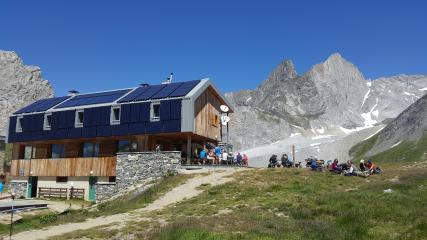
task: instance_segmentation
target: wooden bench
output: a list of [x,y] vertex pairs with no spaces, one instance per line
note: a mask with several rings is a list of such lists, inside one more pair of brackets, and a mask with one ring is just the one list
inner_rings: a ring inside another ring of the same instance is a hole
[[84,199],[85,189],[81,188],[71,188],[70,191],[70,199],[77,198]]
[[42,198],[49,197],[66,198],[67,198],[68,193],[68,189],[66,188],[49,188],[39,187],[38,198],[44,197]]

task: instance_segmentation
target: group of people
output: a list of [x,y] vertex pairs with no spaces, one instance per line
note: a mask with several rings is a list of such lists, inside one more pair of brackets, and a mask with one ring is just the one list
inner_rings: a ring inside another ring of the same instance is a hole
[[273,154],[270,158],[268,167],[270,168],[283,167],[289,168],[294,166],[292,159],[285,153],[286,154],[283,154],[279,162],[277,155]]
[[208,149],[204,148],[199,152],[199,160],[198,164],[204,165],[206,164],[210,164],[215,165],[224,164],[228,165],[233,164],[243,166],[248,166],[249,161],[249,157],[245,154],[242,154],[238,153],[234,156],[232,152],[228,153],[221,148],[220,146],[216,146],[216,147]]
[[330,166],[330,171],[337,174],[344,174],[344,176],[357,176],[366,177],[372,174],[379,174],[383,171],[371,161],[373,160],[368,160],[366,163],[364,159],[360,159],[359,167],[356,167],[351,160],[350,160],[345,163],[339,164],[337,159],[336,158]]

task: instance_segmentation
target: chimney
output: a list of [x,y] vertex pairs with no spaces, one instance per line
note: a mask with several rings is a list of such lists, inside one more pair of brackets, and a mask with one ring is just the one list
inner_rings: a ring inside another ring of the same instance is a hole
[[148,87],[150,85],[147,83],[141,83],[140,86],[144,87]]
[[170,84],[172,82],[173,76],[175,74],[171,73],[169,77],[163,82],[161,83],[164,84]]
[[79,94],[80,93],[76,90],[71,90],[69,91],[68,92],[68,96],[75,96]]

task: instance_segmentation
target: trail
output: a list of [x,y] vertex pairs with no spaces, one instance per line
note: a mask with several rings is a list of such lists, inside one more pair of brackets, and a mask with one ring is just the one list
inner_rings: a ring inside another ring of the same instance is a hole
[[[196,188],[203,184],[211,184],[212,186],[226,183],[232,180],[231,175],[240,169],[225,169],[227,170],[209,172],[210,174],[206,176],[198,176],[190,179],[185,183],[174,188],[158,199],[144,208],[137,209],[129,212],[91,219],[87,219],[86,221],[78,223],[71,223],[48,227],[43,229],[21,232],[11,237],[15,240],[43,239],[64,234],[78,230],[84,230],[110,224],[117,222],[121,224],[128,221],[136,221],[134,213],[140,213],[160,210],[171,204],[177,203],[186,199],[189,199],[200,194],[203,191]],[[144,218],[139,218],[136,220],[144,220]]]

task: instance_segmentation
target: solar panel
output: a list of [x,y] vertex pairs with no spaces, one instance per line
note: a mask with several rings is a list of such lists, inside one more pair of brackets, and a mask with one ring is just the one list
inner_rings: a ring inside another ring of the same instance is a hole
[[45,99],[40,100],[33,103],[25,107],[14,113],[15,114],[27,113],[36,112],[45,111],[58,104],[70,98],[70,96],[63,96],[65,97],[60,97]]
[[180,82],[182,83],[171,83],[167,85],[161,90],[154,95],[153,94],[152,99],[156,99],[165,98],[167,97],[178,88],[185,83]]
[[128,93],[131,89],[126,89],[124,90],[120,90],[105,92],[89,94],[78,95],[71,99],[63,103],[56,107],[54,108],[61,108],[79,106],[87,105],[104,103],[108,103],[113,102],[124,95],[124,94]]
[[121,103],[126,102],[130,102],[134,100],[137,97],[146,91],[151,87],[148,86],[144,86],[146,87],[140,87],[136,89],[127,95],[119,101],[117,102]]
[[200,81],[201,80],[196,80],[194,81],[184,82],[182,85],[169,95],[169,97],[179,97],[184,96],[190,92]]
[[142,101],[150,99],[157,93],[161,90],[167,86],[168,85],[163,84],[161,85],[155,85],[151,86],[144,92],[135,98],[133,101]]

